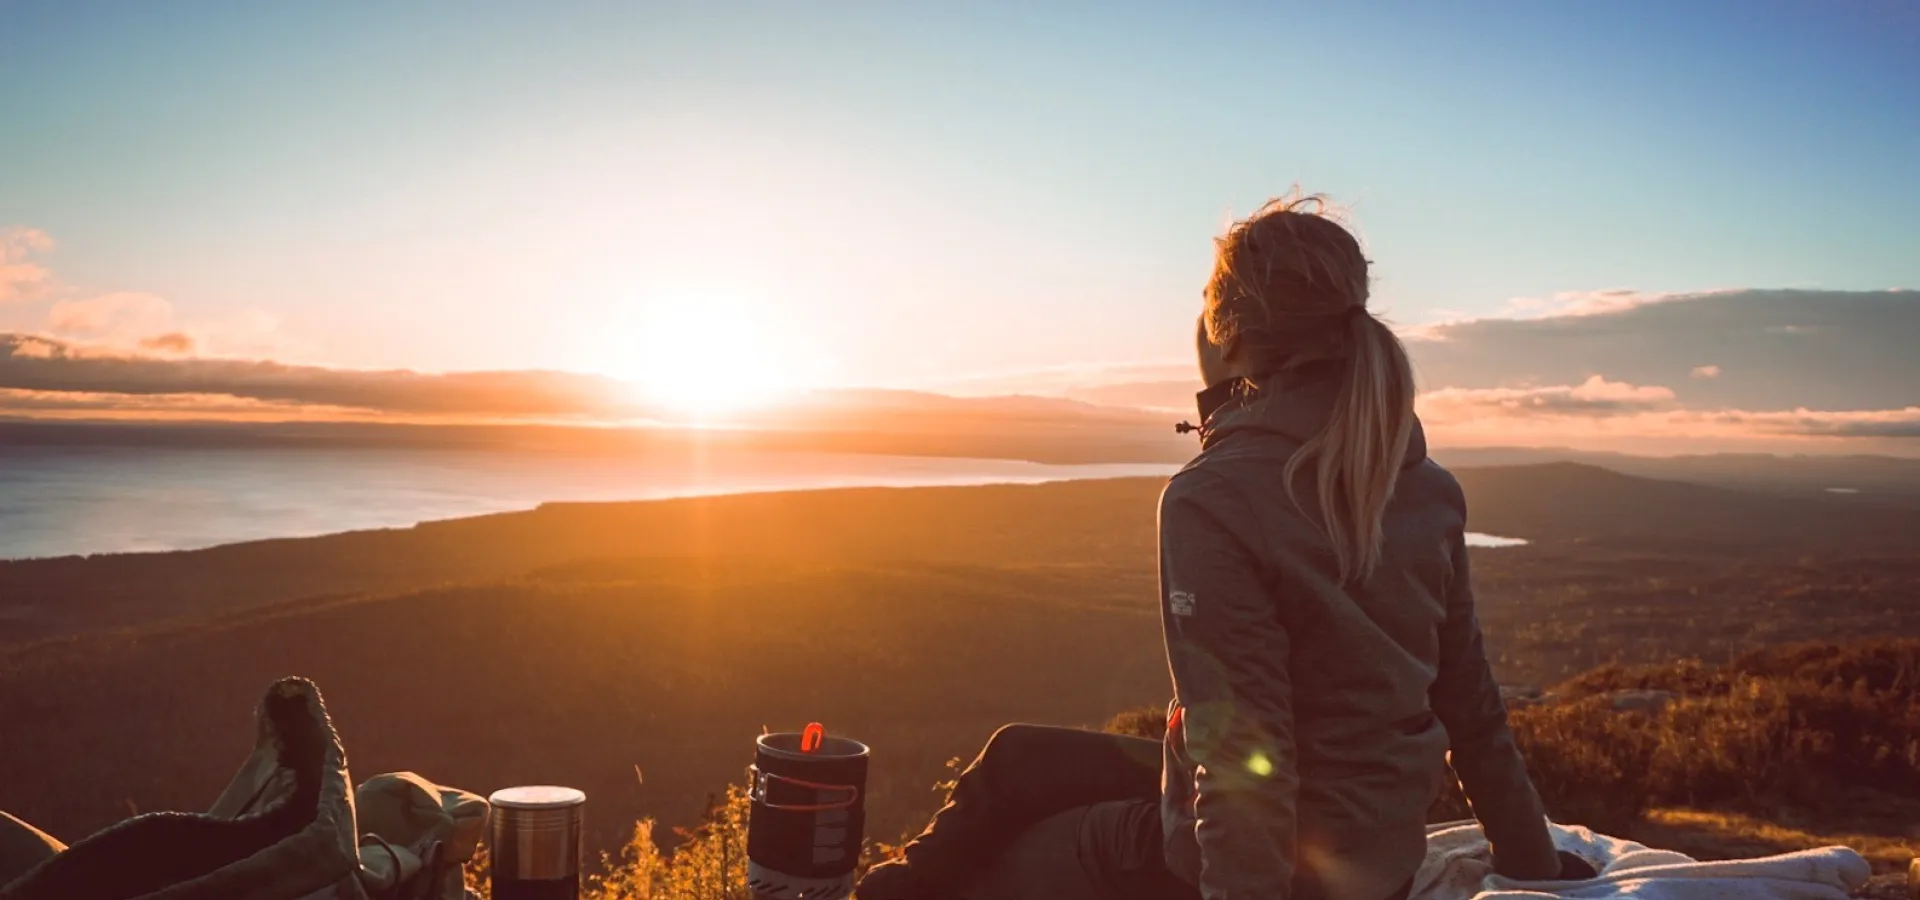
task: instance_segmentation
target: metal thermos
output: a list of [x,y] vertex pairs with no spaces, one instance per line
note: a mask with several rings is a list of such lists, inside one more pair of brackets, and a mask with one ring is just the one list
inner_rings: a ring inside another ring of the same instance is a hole
[[754,765],[749,769],[748,885],[759,900],[845,900],[854,888],[854,871],[861,853],[864,825],[864,797],[870,748],[858,741],[827,735],[816,722],[801,733],[766,734],[758,738]]
[[579,900],[585,795],[577,789],[554,786],[524,786],[503,789],[491,794],[491,883],[493,900]]

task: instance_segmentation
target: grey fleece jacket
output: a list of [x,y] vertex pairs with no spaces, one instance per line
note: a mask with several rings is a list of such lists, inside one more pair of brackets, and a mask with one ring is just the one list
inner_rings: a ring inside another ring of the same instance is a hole
[[1417,426],[1384,521],[1383,562],[1358,589],[1343,586],[1309,489],[1299,491],[1312,520],[1287,497],[1280,473],[1292,454],[1326,423],[1335,385],[1323,380],[1260,390],[1217,411],[1207,422],[1201,454],[1169,483],[1159,515],[1163,624],[1176,693],[1165,748],[1162,813],[1167,863],[1209,900],[1277,900],[1306,893],[1334,900],[1381,900],[1410,881],[1424,855],[1424,816],[1443,785],[1449,760],[1492,844],[1500,872],[1521,877],[1552,878],[1559,868],[1542,807],[1513,741],[1476,618],[1464,542],[1465,499],[1454,477],[1427,458],[1424,436]]

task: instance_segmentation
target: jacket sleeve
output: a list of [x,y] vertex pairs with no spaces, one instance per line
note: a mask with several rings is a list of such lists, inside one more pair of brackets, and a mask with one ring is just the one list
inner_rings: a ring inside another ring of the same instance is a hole
[[1439,672],[1429,698],[1451,740],[1449,761],[1491,845],[1497,871],[1511,878],[1550,879],[1558,876],[1561,867],[1548,828],[1543,804],[1530,780],[1508,724],[1505,706],[1485,653],[1472,592],[1467,553],[1462,535],[1455,535],[1452,549],[1453,573],[1446,600],[1447,613],[1440,634]]
[[1239,535],[1259,535],[1259,527],[1245,501],[1213,474],[1190,472],[1170,485],[1160,512],[1161,573],[1168,653],[1181,713],[1181,747],[1193,772],[1194,819],[1201,866],[1198,889],[1205,900],[1282,900],[1290,894],[1294,865],[1298,779],[1295,756],[1289,640],[1256,559]]

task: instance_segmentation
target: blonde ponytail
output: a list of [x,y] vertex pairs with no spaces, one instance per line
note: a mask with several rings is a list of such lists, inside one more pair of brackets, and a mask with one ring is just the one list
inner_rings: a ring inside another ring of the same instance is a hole
[[1414,384],[1411,366],[1403,345],[1389,328],[1359,307],[1349,319],[1352,340],[1345,373],[1326,426],[1291,457],[1283,473],[1289,496],[1300,507],[1295,490],[1298,474],[1308,463],[1314,464],[1313,480],[1321,514],[1321,524],[1332,546],[1342,580],[1350,584],[1364,583],[1381,560],[1384,510],[1392,496],[1414,428]]
[[1305,512],[1295,489],[1306,466],[1311,464],[1321,526],[1335,554],[1341,579],[1349,584],[1364,583],[1381,560],[1384,516],[1415,426],[1413,373],[1404,346],[1388,327],[1367,312],[1369,265],[1356,238],[1336,221],[1325,198],[1295,192],[1268,202],[1248,218],[1235,223],[1216,242],[1216,265],[1205,290],[1207,339],[1250,358],[1253,372],[1265,374],[1337,365],[1342,373],[1327,425],[1290,457],[1283,474],[1290,499]]

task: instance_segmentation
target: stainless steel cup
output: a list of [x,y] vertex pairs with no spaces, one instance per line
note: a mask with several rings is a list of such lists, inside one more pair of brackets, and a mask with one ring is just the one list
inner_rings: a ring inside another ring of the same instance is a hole
[[525,786],[502,789],[492,794],[491,838],[492,896],[497,900],[577,900],[580,890],[585,794],[577,789],[555,786]]

